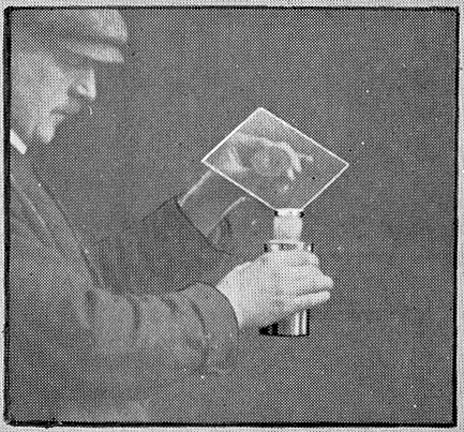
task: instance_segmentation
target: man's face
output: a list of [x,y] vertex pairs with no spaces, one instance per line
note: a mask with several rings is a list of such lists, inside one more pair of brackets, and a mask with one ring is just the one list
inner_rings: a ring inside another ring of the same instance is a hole
[[39,141],[46,144],[51,141],[55,134],[56,127],[62,122],[79,111],[85,105],[92,102],[96,96],[95,74],[94,67],[86,58],[57,47],[58,44],[50,44],[41,42],[27,35],[22,35],[12,41],[11,74],[12,79],[11,98],[12,127],[26,142]]

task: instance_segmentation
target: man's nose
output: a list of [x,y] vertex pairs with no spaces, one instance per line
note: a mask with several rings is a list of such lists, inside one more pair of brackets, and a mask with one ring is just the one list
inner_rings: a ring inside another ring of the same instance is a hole
[[88,100],[89,101],[95,100],[96,96],[96,85],[95,72],[93,68],[89,68],[89,69],[81,71],[76,82],[75,89],[79,96]]

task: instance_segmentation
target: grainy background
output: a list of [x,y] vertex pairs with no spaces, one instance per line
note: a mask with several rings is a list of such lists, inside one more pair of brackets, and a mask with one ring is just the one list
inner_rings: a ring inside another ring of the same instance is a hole
[[[74,124],[63,127],[50,147],[37,150],[42,172],[90,242],[116,229],[120,229],[195,182],[204,169],[199,160],[258,106],[264,106],[352,164],[349,169],[307,209],[305,220],[305,238],[314,242],[324,270],[334,278],[337,286],[329,303],[313,311],[312,337],[293,339],[263,337],[250,332],[242,336],[238,366],[230,375],[218,378],[197,378],[163,389],[153,399],[153,421],[181,422],[450,422],[452,417],[453,299],[456,49],[456,17],[453,11],[428,10],[228,9],[124,9],[131,39],[126,65],[98,70],[99,98],[92,117],[81,115]],[[262,250],[262,242],[271,235],[271,214],[259,204],[249,204],[232,216],[236,251],[250,257]]]

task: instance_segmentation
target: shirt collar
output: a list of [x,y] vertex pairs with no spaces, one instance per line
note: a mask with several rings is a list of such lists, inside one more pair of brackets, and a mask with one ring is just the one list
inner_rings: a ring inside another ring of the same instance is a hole
[[27,147],[25,144],[17,134],[12,130],[10,130],[10,141],[11,143],[20,153],[24,155],[27,149]]

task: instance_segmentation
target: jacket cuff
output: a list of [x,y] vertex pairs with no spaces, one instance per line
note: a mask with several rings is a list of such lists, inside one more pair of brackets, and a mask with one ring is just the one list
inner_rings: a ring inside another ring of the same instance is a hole
[[172,264],[166,261],[170,258],[152,246],[158,244],[164,244],[169,245],[169,257],[175,257],[175,269],[183,269],[178,276],[185,281],[193,281],[193,276],[188,273],[191,267],[192,257],[195,257],[195,275],[208,271],[211,267],[232,256],[225,251],[217,248],[198,230],[192,224],[184,214],[177,201],[177,196],[165,202],[154,212],[145,217],[141,222],[143,235],[139,236],[139,247],[146,257],[148,262],[156,268],[156,273],[168,272],[172,275]]
[[202,367],[202,373],[209,374],[222,374],[235,365],[237,354],[239,327],[235,313],[228,299],[219,291],[215,288],[204,284],[196,284],[182,291],[189,299],[199,315],[203,325],[206,344],[206,354],[204,357],[204,363]]

